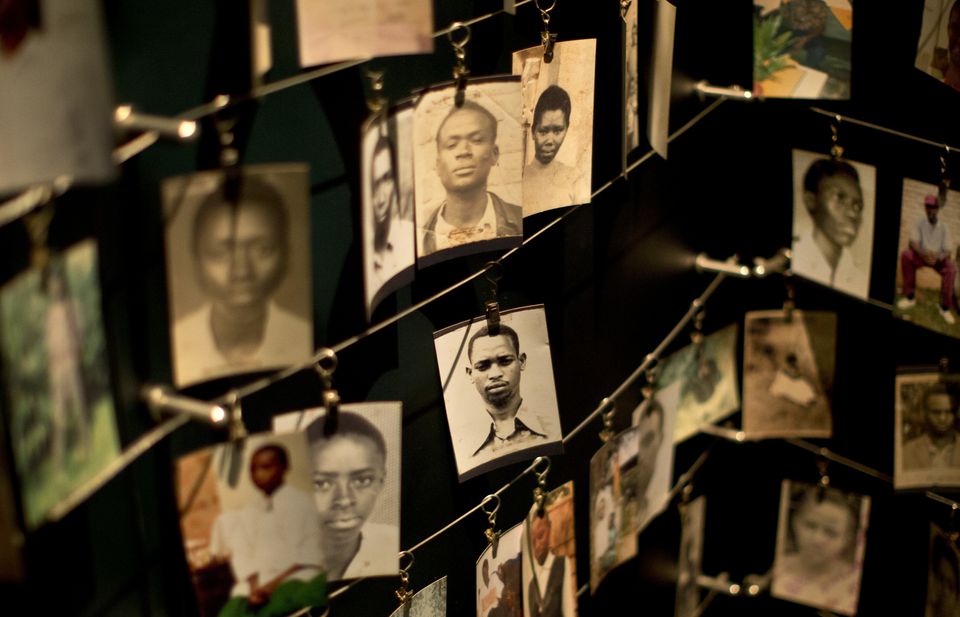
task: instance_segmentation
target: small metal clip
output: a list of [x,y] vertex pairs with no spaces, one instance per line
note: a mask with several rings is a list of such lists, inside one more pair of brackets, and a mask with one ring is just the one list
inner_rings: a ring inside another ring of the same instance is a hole
[[497,299],[498,295],[498,283],[503,274],[503,267],[499,262],[491,261],[486,264],[485,269],[485,277],[489,284],[492,298],[484,302],[484,306],[487,328],[487,332],[489,336],[495,336],[499,334],[501,322],[499,304]]
[[[551,462],[548,456],[540,456],[535,459],[533,466],[537,479],[537,484],[533,493],[537,516],[542,517],[545,513],[546,498],[547,494],[546,489],[546,478],[551,466]],[[538,466],[542,463],[546,464],[542,471],[538,471]]]
[[[404,550],[399,553],[399,559],[400,563],[399,570],[399,574],[401,582],[401,587],[395,591],[395,596],[402,606],[407,606],[414,594],[408,590],[409,578],[409,571],[414,562],[414,556],[412,552]],[[404,567],[403,563],[404,557],[409,557],[409,562]]]
[[[471,37],[471,31],[469,26],[462,22],[457,21],[452,24],[448,30],[447,35],[452,46],[456,60],[456,63],[453,69],[453,78],[456,83],[455,105],[458,107],[462,106],[465,99],[465,93],[467,82],[470,72],[466,65],[466,46]],[[453,34],[461,29],[464,33],[461,38],[455,40]]]
[[540,12],[543,23],[544,29],[541,34],[541,41],[544,51],[543,59],[546,64],[552,62],[554,55],[554,48],[557,38],[557,33],[549,33],[550,12],[555,8],[557,0],[553,0],[549,7],[545,8],[541,8],[539,0],[534,0],[536,7]]
[[834,121],[831,125],[832,141],[832,146],[830,150],[831,157],[836,160],[840,159],[843,155],[844,149],[839,143],[839,130],[842,119],[842,115],[836,114],[834,117]]
[[227,395],[227,402],[224,407],[227,411],[228,417],[228,436],[231,441],[241,440],[247,436],[247,431],[244,424],[241,404],[241,400],[236,390],[231,390]]
[[619,0],[620,14],[622,20],[626,23],[626,16],[629,9],[632,3],[632,0]]
[[658,357],[652,354],[648,354],[644,360],[648,365],[644,372],[644,376],[645,382],[641,389],[643,396],[648,400],[652,398],[656,389],[656,385],[660,370]]
[[947,197],[951,184],[951,180],[948,173],[947,158],[951,152],[949,145],[944,145],[944,151],[940,155],[940,176],[941,176],[938,194],[940,208],[946,207]]
[[325,410],[323,433],[328,437],[336,433],[338,426],[340,398],[338,393],[332,386],[332,377],[337,367],[338,361],[335,352],[328,348],[324,348],[319,351],[314,368],[321,381],[323,389],[322,395],[322,403]]
[[[489,494],[483,500],[480,505],[482,511],[487,514],[488,522],[488,527],[484,532],[485,537],[492,548],[493,556],[496,558],[500,533],[495,529],[496,521],[496,515],[500,506],[500,497],[496,494]],[[488,509],[488,504],[493,504],[492,509]]]
[[616,411],[616,404],[610,399],[606,397],[601,400],[601,409],[605,408],[609,406],[607,410],[602,413],[603,428],[599,434],[599,438],[603,443],[607,443],[614,435],[613,422]]
[[363,71],[368,80],[370,93],[366,100],[367,109],[373,114],[378,116],[386,107],[386,99],[383,95],[384,80],[385,70],[375,70],[367,68]]

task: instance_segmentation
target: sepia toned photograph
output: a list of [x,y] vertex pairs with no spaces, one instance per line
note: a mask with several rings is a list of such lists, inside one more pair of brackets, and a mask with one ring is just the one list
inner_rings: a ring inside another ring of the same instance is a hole
[[779,522],[771,592],[771,596],[843,615],[856,615],[860,594],[861,578],[869,517],[870,498],[832,488],[784,480],[782,484]]
[[428,90],[421,94],[414,115],[414,153],[418,267],[424,267],[452,258],[479,252],[508,248],[521,244],[523,229],[523,150],[524,138],[521,115],[521,89],[519,76],[505,76],[470,80],[462,107],[455,105],[456,85]]
[[166,179],[161,186],[166,224],[167,271],[173,372],[177,388],[228,375],[282,368],[309,359],[313,351],[312,291],[310,269],[308,168],[305,164],[279,164],[244,167],[238,178],[228,183],[222,171],[208,171]]
[[896,488],[905,488],[943,486],[960,486],[960,449],[957,412],[960,404],[960,375],[937,372],[898,373],[896,380],[894,453],[895,457],[894,484]]
[[898,317],[947,336],[960,338],[960,326],[957,322],[958,314],[958,253],[954,238],[960,238],[960,193],[953,191],[941,192],[938,186],[904,178],[896,274],[896,291],[893,314]]
[[623,49],[624,53],[623,96],[623,124],[624,128],[623,145],[623,159],[625,164],[627,154],[639,147],[640,141],[639,100],[639,68],[638,47],[639,43],[638,20],[638,2],[630,2],[624,13],[621,7],[623,19]]
[[0,288],[0,346],[9,406],[5,409],[14,465],[18,477],[24,521],[29,531],[43,523],[50,510],[112,462],[120,452],[102,314],[96,241],[87,239],[58,254],[54,254],[45,268],[32,267]]
[[424,587],[413,595],[408,606],[403,606],[391,613],[391,617],[445,617],[447,613],[447,577],[445,576]]
[[925,0],[915,60],[915,67],[939,81],[955,89],[960,91],[960,0]]
[[703,541],[705,520],[706,496],[701,496],[680,506],[681,526],[681,536],[678,563],[677,588],[675,617],[698,617],[701,600],[701,589],[697,581],[702,572]]
[[434,49],[433,28],[433,4],[430,0],[303,0],[296,1],[300,65],[306,67],[338,61],[400,55],[433,53]]
[[255,614],[259,617],[280,617],[309,606],[325,606],[326,587],[319,519],[312,496],[309,452],[305,434],[299,432],[285,435],[262,434],[200,450],[180,458],[176,466],[176,488],[181,530],[186,558],[202,617],[231,617]]
[[931,522],[930,535],[929,564],[925,617],[939,617],[959,614],[960,610],[960,547],[957,543],[955,536],[944,531],[935,524]]
[[743,387],[743,430],[749,438],[795,437],[829,437],[832,433],[831,395],[834,381],[837,322],[836,313],[793,310],[789,314],[782,310],[747,312],[745,319]]
[[657,0],[655,11],[655,25],[652,56],[650,60],[650,72],[648,94],[647,137],[654,151],[665,160],[668,155],[670,106],[671,101],[673,66],[673,58],[676,18],[676,7],[669,0]]
[[[643,530],[651,520],[662,512],[666,506],[673,474],[674,434],[681,387],[679,381],[656,390],[652,397],[641,402],[632,412],[632,426],[638,429],[636,440],[621,442],[620,461],[623,469],[629,471],[627,486],[628,502],[632,508],[629,514],[635,519],[637,531]],[[634,491],[635,497],[629,495],[629,491]]]
[[562,434],[544,305],[535,305],[501,311],[499,332],[492,335],[484,315],[434,332],[434,342],[447,417],[459,480],[463,481],[498,467],[539,456],[562,453]]
[[570,481],[546,494],[543,514],[539,514],[535,505],[525,519],[525,531],[522,551],[523,615],[530,617],[573,617],[577,616],[574,510],[574,483]]
[[362,203],[361,210],[361,233],[363,249],[365,303],[368,322],[373,311],[388,294],[413,281],[416,256],[413,198],[412,105],[406,105],[392,111],[388,116],[374,116],[368,122],[362,135],[361,168]]
[[851,94],[851,55],[853,31],[853,0],[754,0],[754,94],[766,98],[818,99],[849,99]]
[[78,2],[71,0],[35,0],[0,5],[0,26],[2,45],[0,56],[0,170],[0,195],[65,178],[74,183],[104,183],[114,179],[116,171],[112,158],[114,136],[111,73],[100,3]]
[[325,432],[325,409],[317,408],[274,416],[273,429],[278,435],[300,430],[305,432],[309,449],[312,495],[318,516],[319,534],[328,582],[365,577],[398,575],[399,570],[400,522],[401,434],[402,406],[400,402],[369,402],[340,405],[336,431],[328,436]]
[[796,274],[862,299],[867,299],[869,295],[875,212],[876,169],[872,166],[857,162],[837,159],[807,151],[793,150],[793,186],[794,201],[791,269]]
[[495,550],[491,544],[484,550],[476,564],[477,612],[478,617],[494,617],[523,615],[522,556],[522,544],[525,536],[523,523],[519,523],[500,534]]
[[731,325],[704,337],[701,343],[694,343],[667,357],[660,365],[660,374],[657,382],[660,387],[666,387],[679,382],[680,388],[673,442],[680,443],[698,433],[701,427],[718,422],[740,408],[739,386],[737,358],[738,324]]
[[556,43],[552,62],[544,61],[542,45],[513,53],[513,74],[521,76],[523,104],[522,116],[524,136],[523,215],[527,216],[560,207],[591,202],[593,108],[596,53],[596,39],[586,39]]

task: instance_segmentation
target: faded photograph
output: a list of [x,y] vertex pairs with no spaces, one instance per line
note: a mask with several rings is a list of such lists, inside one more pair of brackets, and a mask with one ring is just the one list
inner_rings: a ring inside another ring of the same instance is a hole
[[925,0],[915,62],[915,67],[956,90],[960,90],[960,0]]
[[304,67],[346,60],[400,55],[432,53],[434,49],[433,28],[433,2],[428,0],[296,0],[300,65]]
[[523,614],[522,557],[522,547],[524,536],[524,524],[520,523],[499,535],[496,551],[490,545],[484,550],[476,564],[477,617],[513,617]]
[[0,2],[0,119],[0,196],[63,177],[78,183],[105,183],[117,174],[112,159],[114,140],[112,86],[100,3],[69,0],[36,0],[32,2]]
[[52,257],[45,268],[31,268],[0,288],[0,343],[9,407],[5,409],[14,464],[19,482],[24,521],[28,530],[41,525],[51,509],[112,462],[120,454],[115,416],[102,314],[96,241],[87,239]]
[[862,299],[867,299],[869,294],[875,211],[876,168],[872,166],[852,161],[835,159],[812,152],[793,150],[793,176],[794,198],[792,247],[793,253],[791,267],[794,273]]
[[897,374],[896,381],[894,454],[895,458],[894,485],[898,488],[937,486],[960,486],[960,439],[957,414],[960,403],[960,376],[938,372]]
[[309,606],[324,606],[326,601],[326,586],[319,532],[319,521],[310,490],[311,481],[308,449],[303,432],[284,435],[263,434],[198,451],[177,460],[176,485],[184,548],[201,615],[224,617],[256,615],[260,617],[280,617]]
[[249,166],[229,182],[220,170],[169,178],[163,182],[162,189],[166,223],[167,271],[174,384],[180,387],[227,375],[280,368],[306,361],[313,353],[312,293],[310,270],[308,169],[304,164]]
[[638,2],[630,2],[623,16],[624,66],[623,83],[623,124],[624,128],[623,145],[623,159],[626,160],[626,155],[638,147],[640,143],[639,103],[638,36]]
[[851,55],[853,29],[853,0],[754,0],[754,88],[756,96],[768,98],[821,99],[850,99]]
[[794,310],[789,315],[782,310],[748,312],[745,317],[743,392],[743,431],[751,438],[786,437],[829,437],[832,433],[832,417],[830,403],[834,377],[837,319],[836,313]]
[[447,578],[444,576],[425,587],[413,595],[408,606],[399,608],[391,614],[391,617],[445,617],[447,613]]
[[546,494],[543,514],[539,515],[535,505],[526,517],[524,539],[522,550],[523,604],[523,614],[527,617],[573,617],[577,616],[574,510],[574,483],[570,481]]
[[543,57],[543,46],[538,46],[513,53],[512,73],[521,76],[523,107],[522,115],[524,134],[523,215],[527,216],[555,208],[590,202],[591,196],[592,148],[594,81],[596,55],[596,39],[586,39],[555,43],[553,60],[547,64]]
[[365,302],[368,322],[374,309],[387,295],[413,280],[416,257],[413,200],[412,106],[408,105],[392,111],[387,117],[375,116],[367,123],[362,138],[361,169],[361,230],[363,254]]
[[918,325],[955,338],[960,338],[960,327],[957,323],[958,300],[957,295],[958,286],[957,249],[955,238],[960,238],[960,193],[953,191],[941,192],[938,186],[904,178],[898,249],[898,266],[896,270],[896,293],[893,311],[894,315]]
[[327,435],[325,429],[325,409],[317,408],[274,416],[273,429],[278,434],[305,430],[309,449],[313,501],[319,518],[319,537],[324,557],[323,562],[328,582],[364,577],[396,575],[399,571],[400,528],[401,429],[402,411],[401,402],[370,402],[341,405],[335,433]]
[[678,563],[677,592],[674,617],[697,617],[701,599],[700,587],[696,581],[702,572],[703,538],[704,532],[706,497],[702,496],[687,503],[681,505],[681,536]]
[[627,487],[635,492],[636,497],[627,501],[632,505],[631,515],[636,521],[636,530],[641,530],[666,507],[673,471],[674,442],[671,437],[674,433],[681,386],[679,382],[658,388],[652,397],[641,402],[632,412],[632,426],[638,429],[636,442],[626,441],[621,444],[621,462],[632,462],[635,448],[636,464]]
[[462,106],[455,106],[456,86],[449,86],[427,91],[420,96],[414,115],[415,188],[418,268],[458,256],[516,246],[522,241],[522,206],[523,136],[521,120],[521,98],[519,77],[504,77],[470,80]]
[[956,540],[942,530],[935,524],[931,523],[930,536],[929,562],[925,617],[939,617],[955,615],[960,611],[960,548],[957,544]]
[[647,136],[654,151],[666,160],[668,153],[670,108],[672,87],[673,61],[676,17],[676,6],[667,0],[657,0],[655,11],[655,26],[652,56],[650,60],[650,73],[648,94]]
[[501,324],[497,333],[492,333],[484,316],[454,325],[434,333],[434,341],[449,428],[460,481],[508,464],[546,454],[556,454],[562,451],[562,436],[545,313],[543,304],[501,311]]
[[704,337],[701,342],[692,344],[667,357],[661,364],[660,375],[656,383],[663,388],[679,382],[680,388],[673,442],[679,443],[695,435],[703,426],[717,422],[739,409],[740,405],[737,358],[738,324],[732,324],[723,329]]
[[859,600],[861,578],[869,517],[870,497],[843,492],[838,489],[784,480],[782,484],[780,513],[771,592],[772,596],[844,615],[855,615]]

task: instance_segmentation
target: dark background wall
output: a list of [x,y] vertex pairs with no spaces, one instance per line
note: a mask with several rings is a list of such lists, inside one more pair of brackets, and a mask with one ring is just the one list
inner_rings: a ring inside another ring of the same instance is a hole
[[[669,162],[654,157],[505,261],[500,305],[546,304],[562,422],[568,432],[628,375],[665,335],[711,279],[692,270],[693,255],[765,257],[789,243],[791,214],[790,149],[829,151],[831,123],[800,100],[749,103],[725,102],[671,144]],[[46,614],[142,616],[195,615],[172,490],[172,462],[180,454],[225,438],[209,428],[190,424],[145,455],[66,518],[29,536],[27,546],[28,582],[2,587],[5,604]],[[128,444],[153,423],[136,394],[141,383],[170,381],[159,180],[207,164],[202,147],[160,143],[127,163],[117,186],[72,192],[58,201],[50,242],[61,247],[91,233],[100,237],[104,302],[121,433]],[[365,114],[362,71],[352,68],[263,98],[253,116],[244,162],[305,161],[310,162],[316,346],[335,344],[364,329],[356,188],[359,124]],[[434,330],[480,313],[488,289],[481,278],[342,352],[335,380],[344,400],[403,400],[402,546],[411,546],[473,506],[525,467],[520,463],[458,485],[430,336]],[[798,280],[798,306],[839,312],[834,438],[824,445],[886,473],[892,473],[894,373],[899,365],[935,364],[943,355],[957,357],[957,343],[892,318],[888,311]],[[117,98],[150,113],[174,115],[209,99],[230,46],[219,39],[234,5],[212,0],[106,2]],[[780,479],[817,480],[814,455],[779,441],[739,445],[700,435],[677,447],[676,476],[709,447],[712,454],[694,481],[695,493],[708,495],[705,569],[709,573],[729,572],[734,580],[771,567]],[[912,68],[922,1],[857,2],[855,14],[853,100],[822,105],[844,114],[960,146],[959,95]],[[926,540],[930,518],[946,521],[946,508],[916,494],[893,494],[890,485],[832,464],[833,485],[873,496],[860,615],[922,614],[926,580]],[[701,78],[718,85],[751,85],[751,1],[698,2],[678,1],[673,131],[707,106],[688,91]],[[877,212],[872,298],[892,302],[902,177],[939,181],[939,151],[845,123],[840,134],[849,158],[878,166]],[[593,186],[620,175],[620,19],[616,2],[559,1],[550,26],[562,39],[598,38]],[[584,617],[619,611],[672,615],[679,530],[676,508],[672,506],[641,535],[641,556],[609,575],[594,597],[580,597]],[[411,574],[412,589],[448,574],[450,616],[474,614],[474,561],[484,548],[485,517],[477,514],[418,552]],[[532,4],[474,25],[468,61],[475,76],[508,72],[511,51],[539,43],[540,19]],[[575,480],[579,583],[588,582],[588,460],[598,446],[599,420],[554,458],[548,485]],[[762,281],[726,281],[707,304],[708,332],[742,318],[743,311],[781,306],[784,284],[776,277]],[[444,37],[433,55],[375,60],[370,65],[386,69],[386,94],[398,99],[411,89],[449,79],[453,56]],[[249,429],[266,429],[272,414],[319,402],[316,377],[304,372],[243,401]],[[432,266],[379,307],[377,322],[480,269],[492,254]],[[396,579],[366,580],[333,601],[332,615],[388,615],[395,607]],[[271,1],[274,62],[270,81],[298,73],[293,0]],[[812,614],[810,609],[763,597],[720,598],[707,614],[770,615]],[[0,228],[0,274],[5,280],[26,265],[28,241],[20,224]],[[436,27],[498,9],[499,0],[435,2]],[[498,519],[503,528],[519,521],[531,504],[532,477],[506,492]],[[620,401],[617,427],[624,427],[640,394],[637,386]],[[188,391],[212,399],[243,380],[225,380]],[[527,235],[561,215],[555,211],[526,219]],[[653,0],[637,0],[644,20]],[[649,150],[645,142],[631,160]]]

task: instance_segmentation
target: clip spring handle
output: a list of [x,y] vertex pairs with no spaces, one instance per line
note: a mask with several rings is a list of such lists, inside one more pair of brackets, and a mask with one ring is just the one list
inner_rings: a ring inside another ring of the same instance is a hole
[[[453,49],[456,60],[452,73],[454,81],[456,85],[455,102],[455,107],[461,107],[465,100],[465,94],[467,82],[470,72],[466,65],[466,46],[471,37],[471,31],[469,26],[462,22],[457,21],[452,23],[448,30],[447,35]],[[458,39],[454,39],[454,33],[461,30],[465,33]]]
[[534,0],[535,6],[539,10],[543,24],[544,29],[541,33],[541,43],[543,47],[543,61],[548,64],[551,63],[554,57],[554,48],[557,38],[557,34],[549,32],[550,12],[555,8],[557,0],[553,0],[549,7],[541,8],[539,0]]

